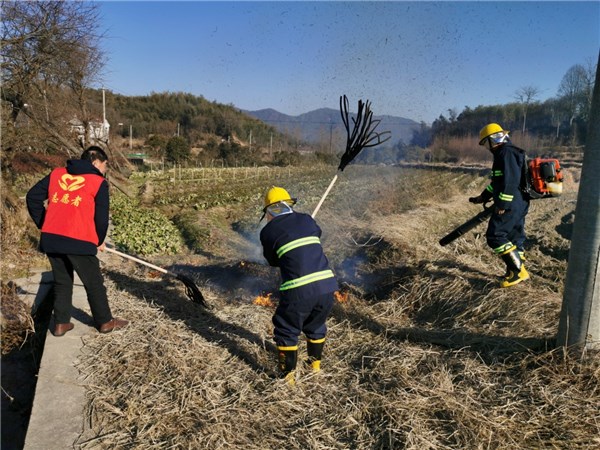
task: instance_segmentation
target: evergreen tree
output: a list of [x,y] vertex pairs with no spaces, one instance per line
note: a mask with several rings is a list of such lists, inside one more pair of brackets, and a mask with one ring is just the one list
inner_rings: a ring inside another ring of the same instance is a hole
[[188,160],[190,156],[190,147],[188,143],[185,138],[179,136],[175,136],[169,139],[167,143],[165,151],[167,160],[174,163],[181,163]]

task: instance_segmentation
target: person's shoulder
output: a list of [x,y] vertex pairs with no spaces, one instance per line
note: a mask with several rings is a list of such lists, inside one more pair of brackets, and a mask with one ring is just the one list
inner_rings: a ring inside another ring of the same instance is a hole
[[495,154],[499,157],[505,157],[513,152],[512,145],[508,144],[510,143],[506,143],[502,145],[498,147],[497,146],[496,152]]
[[59,173],[67,172],[68,171],[66,166],[61,166],[59,167],[53,168],[49,174],[47,175],[49,176],[54,173],[54,174]]
[[77,159],[72,159],[67,161],[66,169],[70,175],[97,175],[102,177],[102,175],[94,166],[91,162],[87,160]]
[[279,227],[278,221],[275,219],[272,220],[267,222],[260,232],[260,238],[262,239],[267,236],[274,233],[277,233],[277,230]]
[[261,241],[264,240],[265,237],[268,232],[268,229],[269,223],[268,223],[260,230],[259,237]]
[[307,214],[294,211],[294,212],[276,217],[269,222],[263,229],[265,233],[272,232],[276,232],[306,227],[309,224],[315,223],[313,218]]
[[525,150],[517,146],[511,142],[508,142],[503,146],[505,150],[505,151],[516,152],[514,153],[524,154],[525,152]]
[[294,212],[294,213],[290,215],[294,217],[292,218],[297,222],[304,224],[313,224],[317,223],[315,221],[310,214],[298,212]]

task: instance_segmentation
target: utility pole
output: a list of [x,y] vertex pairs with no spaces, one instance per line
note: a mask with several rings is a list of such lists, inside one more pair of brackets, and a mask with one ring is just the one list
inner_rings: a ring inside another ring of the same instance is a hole
[[130,152],[132,149],[132,124],[130,124],[129,131],[129,144]]
[[557,339],[557,346],[573,349],[583,356],[586,350],[600,350],[600,182],[598,176],[600,170],[600,92],[600,53],[589,119],[587,140],[583,160],[570,251]]
[[102,133],[102,138],[105,139],[107,144],[110,142],[110,128],[108,123],[106,119],[106,105],[105,94],[105,90],[103,87],[102,92],[102,98],[103,112]]
[[106,122],[106,115],[105,98],[105,90],[103,87],[102,91],[102,95],[103,111],[103,124],[107,123]]
[[333,123],[331,123],[331,119],[329,119],[330,123],[330,133],[329,148],[329,152],[331,155],[332,151],[332,137]]
[[47,101],[46,90],[43,90],[43,94],[45,107],[46,117],[46,122],[49,122],[49,116],[48,105]]

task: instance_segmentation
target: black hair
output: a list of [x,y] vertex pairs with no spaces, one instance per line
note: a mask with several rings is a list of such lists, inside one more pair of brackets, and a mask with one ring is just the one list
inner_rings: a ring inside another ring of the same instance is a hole
[[108,157],[104,150],[97,146],[90,146],[82,153],[81,158],[83,160],[87,160],[91,162],[98,160],[101,162],[107,161]]

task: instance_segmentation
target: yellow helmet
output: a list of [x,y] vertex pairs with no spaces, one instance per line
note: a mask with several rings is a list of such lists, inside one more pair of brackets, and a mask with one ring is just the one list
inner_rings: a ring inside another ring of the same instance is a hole
[[274,186],[269,189],[266,194],[264,200],[264,207],[265,209],[269,206],[279,202],[284,201],[288,202],[292,205],[296,204],[296,199],[291,197],[287,191],[283,188]]
[[496,133],[502,132],[506,134],[510,132],[506,130],[503,130],[501,126],[496,123],[490,123],[482,128],[480,131],[479,136],[480,142],[479,140],[479,145],[483,145],[486,138]]

